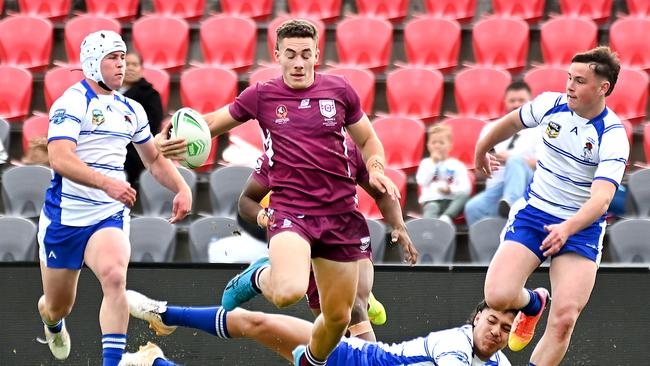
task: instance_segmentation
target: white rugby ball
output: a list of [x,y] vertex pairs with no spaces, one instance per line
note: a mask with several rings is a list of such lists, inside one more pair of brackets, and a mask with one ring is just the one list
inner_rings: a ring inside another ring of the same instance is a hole
[[207,124],[200,113],[190,108],[185,107],[178,110],[173,114],[171,121],[172,126],[170,133],[172,138],[181,138],[186,140],[187,144],[187,148],[179,163],[187,168],[194,169],[203,165],[207,159],[211,151],[211,135]]

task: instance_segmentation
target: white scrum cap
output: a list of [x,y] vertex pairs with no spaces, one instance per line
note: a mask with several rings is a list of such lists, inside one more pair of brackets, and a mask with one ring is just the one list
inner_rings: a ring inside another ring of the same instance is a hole
[[126,45],[119,34],[113,31],[106,30],[102,30],[90,34],[85,37],[81,45],[80,60],[82,64],[82,69],[85,77],[100,83],[104,84],[103,78],[101,74],[100,65],[102,59],[107,55],[118,50],[126,53]]

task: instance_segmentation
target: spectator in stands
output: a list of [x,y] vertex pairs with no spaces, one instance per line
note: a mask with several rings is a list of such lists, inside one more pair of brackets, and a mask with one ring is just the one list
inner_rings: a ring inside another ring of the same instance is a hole
[[[25,165],[38,165],[49,166],[49,160],[47,144],[47,137],[43,136],[35,137],[29,140],[28,149],[20,162]],[[1,155],[0,158],[1,161]]]
[[[487,178],[485,190],[472,197],[465,206],[465,218],[469,226],[483,218],[500,216],[507,217],[511,205],[522,197],[532,177],[536,162],[536,148],[538,144],[540,133],[538,128],[531,128],[522,130],[506,140],[496,145],[493,152],[502,167],[493,173],[491,178]],[[505,107],[508,112],[516,109],[531,99],[531,89],[524,81],[517,81],[512,83],[506,88],[505,99]],[[481,133],[481,137],[485,136],[495,124],[489,123]]]
[[437,218],[450,224],[462,212],[463,208],[469,197],[471,186],[467,170],[462,162],[454,158],[450,158],[448,154],[452,145],[452,134],[451,127],[439,124],[431,127],[428,132],[427,146],[430,156],[422,160],[416,175],[416,180],[421,192],[418,200],[423,209],[423,218]]
[[[154,135],[160,131],[161,124],[163,116],[163,110],[160,95],[143,76],[143,72],[142,59],[141,55],[135,52],[129,52],[126,56],[126,67],[123,85],[119,90],[120,93],[138,102],[143,106],[148,118],[151,132]],[[124,166],[128,181],[134,187],[135,187],[141,173],[145,168],[133,145],[129,144],[127,147],[127,154]]]

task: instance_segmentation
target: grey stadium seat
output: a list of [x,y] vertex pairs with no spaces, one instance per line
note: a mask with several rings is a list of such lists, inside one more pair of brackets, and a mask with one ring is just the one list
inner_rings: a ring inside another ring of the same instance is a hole
[[131,259],[132,262],[172,262],[174,257],[176,244],[176,228],[166,220],[162,218],[154,217],[139,217],[131,220],[130,227]]
[[499,217],[491,217],[480,220],[469,227],[469,251],[471,261],[476,264],[489,264],[500,243],[500,234],[507,221],[507,219]]
[[455,241],[456,228],[447,223],[438,219],[424,218],[410,220],[406,224],[406,226],[412,241],[419,253],[417,264],[423,264],[428,263],[432,264],[451,263],[453,260],[455,252]]
[[[171,216],[173,201],[175,193],[169,190],[158,182],[148,170],[144,170],[141,174],[139,179],[140,189],[139,193],[144,216],[167,217]],[[192,171],[183,167],[178,167],[179,171],[191,189],[193,197],[196,197],[196,174]]]
[[33,261],[36,256],[36,251],[37,245],[36,238],[37,228],[35,224],[28,219],[17,217],[0,217],[0,244],[0,261]]
[[631,174],[628,179],[628,188],[631,195],[639,217],[650,217],[650,169],[642,169]]
[[9,123],[5,120],[1,118],[0,119],[0,141],[1,141],[5,151],[6,152],[8,156],[10,152],[10,127]]
[[210,174],[209,180],[212,211],[213,216],[217,216],[235,218],[237,214],[238,200],[244,186],[249,177],[253,171],[251,167],[237,166],[228,166],[217,169]]
[[48,167],[34,165],[32,166],[12,167],[4,172],[2,178],[2,194],[6,215],[25,217],[38,217],[44,202],[45,197],[45,193],[50,184],[52,177],[52,172]]
[[208,246],[211,241],[230,236],[234,233],[241,231],[235,220],[227,217],[204,217],[193,222],[189,228],[189,237],[192,262],[209,262],[208,253]]
[[612,251],[612,256],[614,260],[620,263],[650,263],[650,247],[649,243],[650,233],[650,219],[628,219],[630,220],[619,221],[608,228],[609,244],[608,248]]
[[377,264],[379,263],[383,263],[384,259],[386,242],[386,226],[382,223],[376,220],[372,219],[366,219],[369,229],[371,241],[372,254],[373,262]]

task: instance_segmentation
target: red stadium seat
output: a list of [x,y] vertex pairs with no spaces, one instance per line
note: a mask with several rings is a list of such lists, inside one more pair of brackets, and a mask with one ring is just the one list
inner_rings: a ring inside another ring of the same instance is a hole
[[249,18],[229,15],[215,15],[203,21],[200,27],[200,43],[204,61],[207,66],[223,67],[232,69],[238,72],[245,71],[254,63],[254,59],[257,39],[257,27],[254,21]]
[[313,18],[320,19],[326,22],[331,22],[336,20],[340,16],[342,0],[289,0],[287,1],[290,14],[294,17],[305,18]]
[[563,68],[545,65],[540,65],[527,72],[524,77],[524,81],[530,86],[533,98],[541,93],[548,91],[566,93],[567,74],[567,70]]
[[375,75],[371,72],[365,69],[353,68],[335,68],[327,71],[326,73],[344,76],[358,94],[360,98],[362,110],[369,116],[372,112],[375,94]]
[[[277,36],[276,32],[278,27],[285,21],[290,19],[294,19],[293,17],[287,14],[283,14],[276,17],[269,23],[267,33],[267,43],[269,51],[270,59],[274,61],[274,53],[276,40]],[[320,52],[320,56],[317,65],[321,64],[325,58],[324,51],[325,53],[326,28],[324,23],[320,20],[315,18],[306,19],[315,25],[318,35],[318,47]]]
[[194,109],[200,113],[205,114],[216,110],[234,100],[237,94],[237,76],[233,71],[226,69],[210,67],[204,68],[194,68],[186,70],[181,74],[180,83],[180,90],[181,104]]
[[503,17],[513,17],[522,19],[529,22],[534,22],[538,21],[543,17],[545,5],[545,0],[531,0],[527,1],[513,0],[492,0],[493,8],[495,15]]
[[160,94],[163,111],[167,110],[170,91],[170,75],[166,71],[158,69],[145,68],[143,71],[143,75],[146,80],[151,83],[155,90]]
[[451,118],[441,122],[452,128],[452,137],[453,141],[451,150],[448,155],[457,159],[464,163],[468,169],[474,169],[474,159],[476,144],[479,138],[482,129],[486,124],[483,120],[472,118],[464,118]]
[[28,119],[24,121],[22,128],[22,140],[23,152],[27,152],[29,148],[29,141],[34,138],[41,137],[47,137],[49,125],[49,119],[48,115],[36,115],[38,116],[33,116]]
[[423,123],[418,120],[404,117],[382,117],[373,121],[372,125],[385,150],[386,166],[395,169],[403,170],[407,174],[415,174],[422,158],[425,144],[425,128]]
[[0,65],[0,117],[10,122],[17,121],[22,119],[29,114],[32,92],[32,76],[30,72],[21,68],[7,65]]
[[609,35],[610,45],[613,50],[617,52],[622,64],[627,67],[632,68],[639,68],[650,71],[650,41],[650,19],[644,18],[624,18],[616,21],[611,25]]
[[131,21],[136,18],[140,1],[138,0],[86,0],[85,3],[86,3],[87,15],[99,17],[104,17],[114,19],[121,21]]
[[378,72],[383,72],[390,60],[392,43],[393,43],[393,26],[387,21],[375,18],[361,17],[348,18],[339,22],[336,29],[336,44],[339,58],[339,62],[343,65],[354,65],[358,67],[366,68]]
[[633,143],[633,133],[634,128],[632,124],[627,120],[623,119],[621,119],[621,123],[622,123],[625,129],[626,133],[630,146],[631,147]]
[[590,18],[598,23],[602,23],[610,19],[613,0],[560,0],[560,9],[562,14],[564,15]]
[[[458,22],[452,19],[446,19],[427,16],[425,17],[415,18],[407,23],[404,29],[404,42],[407,60],[410,65],[420,67],[440,69],[443,73],[452,71],[456,68],[458,61],[461,43],[461,28]],[[437,35],[434,37],[430,36],[433,34]]]
[[629,15],[632,16],[646,18],[650,17],[650,2],[646,0],[626,0]]
[[612,93],[606,99],[607,106],[613,110],[619,118],[628,120],[631,124],[635,125],[644,121],[646,114],[646,109],[648,101],[648,93],[649,77],[644,71],[632,69],[626,69],[624,68],[620,70],[616,84]]
[[504,68],[516,72],[523,71],[526,65],[529,45],[529,28],[527,23],[521,19],[509,18],[501,18],[495,17],[481,20],[474,24],[472,32],[473,38],[472,45],[477,65],[488,67]]
[[[373,198],[364,191],[361,187],[357,186],[357,194],[359,201],[358,209],[366,218],[377,219],[381,219],[382,215]],[[385,175],[389,177],[397,186],[401,196],[400,203],[403,210],[406,202],[407,186],[407,178],[406,174],[399,170],[389,168],[385,168]]]
[[376,17],[394,22],[399,22],[406,18],[407,14],[408,14],[409,0],[356,0],[357,11],[359,15],[364,16]]
[[271,79],[282,75],[282,69],[278,66],[272,66],[270,67],[261,67],[250,73],[249,80],[249,85],[253,85],[259,82],[263,82],[267,81]]
[[71,0],[18,0],[18,5],[20,10],[20,14],[57,21],[65,19],[69,13],[71,8]]
[[454,83],[455,95],[458,113],[462,116],[484,119],[492,119],[500,117],[505,113],[504,108],[504,100],[505,90],[511,81],[511,77],[508,72],[501,70],[485,68],[469,68],[461,71],[456,75]]
[[542,55],[545,64],[566,67],[570,62],[575,53],[586,51],[597,46],[598,32],[598,27],[594,21],[590,19],[565,16],[558,16],[549,20],[542,25],[540,31],[540,40]]
[[181,70],[185,66],[189,43],[189,24],[182,19],[155,15],[150,15],[141,18],[134,22],[132,28],[132,36],[135,49],[142,55],[144,66],[146,67],[163,69],[169,72],[176,72]]
[[258,21],[267,19],[273,12],[273,0],[220,0],[221,11],[226,14],[249,17]]
[[80,66],[80,47],[83,40],[90,33],[101,30],[111,30],[121,34],[121,26],[116,20],[106,17],[86,15],[82,15],[71,19],[66,22],[64,28],[65,47],[69,65],[74,66]]
[[645,158],[646,164],[650,164],[650,124],[646,124],[643,129],[643,150],[644,148]]
[[20,15],[5,18],[0,23],[0,62],[6,64],[28,69],[34,72],[41,72],[47,69],[53,44],[53,25],[49,20],[30,16],[24,16]]
[[202,17],[205,7],[205,0],[152,0],[154,11],[156,15],[172,17],[178,17],[190,21],[198,20]]
[[47,71],[44,77],[44,90],[46,109],[49,110],[54,101],[60,97],[69,87],[80,81],[84,78],[83,72],[79,69],[67,67],[56,67]]
[[233,144],[240,146],[243,144],[246,144],[260,151],[260,155],[264,150],[263,143],[262,132],[257,121],[247,121],[249,122],[243,123],[229,131],[229,141]]
[[474,17],[476,9],[476,0],[424,0],[424,5],[428,14],[437,17],[456,20],[462,23],[471,21]]
[[390,115],[401,116],[406,116],[423,120],[427,122],[433,122],[435,118],[440,115],[444,91],[444,77],[440,71],[420,68],[402,68],[389,72],[386,79],[386,93],[389,111]]

